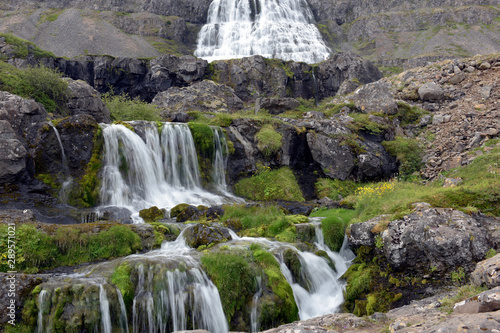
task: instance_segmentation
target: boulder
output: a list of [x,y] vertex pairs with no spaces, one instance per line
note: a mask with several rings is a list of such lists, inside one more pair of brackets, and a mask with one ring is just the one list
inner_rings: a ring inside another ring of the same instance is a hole
[[[457,267],[463,267],[467,272],[471,272],[476,262],[483,259],[486,253],[491,247],[488,232],[484,224],[474,217],[457,210],[440,208],[427,208],[406,216],[402,219],[389,222],[388,227],[382,235],[384,245],[383,250],[386,259],[395,270],[417,270],[426,267],[436,267],[439,271],[453,270]],[[499,218],[491,218],[498,226],[500,222]]]
[[260,108],[266,110],[273,115],[282,113],[286,111],[296,109],[300,105],[299,101],[293,98],[261,98],[259,101]]
[[177,112],[175,113],[190,111],[213,112],[221,112],[230,113],[240,109],[244,106],[240,98],[236,96],[233,89],[225,85],[206,80],[195,83],[188,87],[179,88],[174,86],[166,91],[158,93],[154,98],[152,102],[168,112]]
[[188,206],[177,215],[176,220],[178,222],[184,222],[190,220],[199,220],[201,216],[201,212],[194,206]]
[[71,97],[67,103],[67,106],[71,115],[84,114],[88,114],[92,116],[100,123],[111,123],[110,112],[102,100],[100,94],[86,82],[81,80],[75,80],[67,79],[68,83],[68,87],[71,92]]
[[485,285],[490,288],[500,286],[500,253],[490,258],[477,263],[475,270],[471,274],[470,278],[472,283],[478,286]]
[[324,172],[328,177],[336,179],[345,180],[351,175],[355,167],[355,157],[347,145],[341,145],[339,141],[322,134],[311,133],[307,133],[307,141],[311,151],[312,156],[315,162],[319,163]]
[[188,205],[190,204],[182,203],[173,207],[170,211],[170,217],[173,218],[177,217],[182,211],[188,207],[190,206]]
[[436,102],[444,99],[444,91],[441,86],[433,82],[429,82],[424,84],[418,89],[418,93],[421,100],[424,101]]
[[474,313],[491,312],[495,311],[500,310],[500,285],[490,290],[485,291],[475,296],[455,304],[453,308],[453,313]]
[[9,122],[5,120],[0,120],[0,184],[9,183],[14,183],[21,179],[26,173],[26,165],[27,151],[22,144],[17,138]]
[[361,112],[366,113],[377,112],[392,115],[398,113],[398,107],[396,101],[389,90],[389,86],[387,83],[378,81],[378,82],[369,83],[357,89],[354,93],[352,98],[357,109]]
[[203,224],[195,224],[197,225],[188,228],[184,234],[185,235],[186,243],[191,247],[196,248],[203,245],[208,245],[212,243],[217,243],[224,242],[232,239],[227,229],[216,226],[210,226]]
[[224,215],[225,210],[224,209],[222,206],[213,206],[209,208],[208,209],[206,213],[207,220],[217,220]]
[[145,209],[144,209],[139,212],[139,216],[144,219],[145,222],[154,222],[156,221],[164,218],[164,212],[156,206],[152,206],[152,207]]

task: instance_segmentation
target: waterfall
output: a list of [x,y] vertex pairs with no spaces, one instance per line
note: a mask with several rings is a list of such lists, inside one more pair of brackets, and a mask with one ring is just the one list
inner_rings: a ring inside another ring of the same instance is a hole
[[129,333],[128,326],[127,312],[123,298],[123,297],[119,289],[116,286],[116,292],[118,297],[120,308],[120,325],[123,333]]
[[252,299],[251,316],[250,320],[251,332],[253,333],[258,332],[259,327],[258,318],[258,311],[257,313],[258,307],[259,299],[262,295],[263,292],[262,287],[262,277],[258,275],[257,280],[257,281],[259,289],[258,289],[257,293],[255,293]]
[[109,302],[107,297],[106,292],[102,285],[103,284],[99,284],[99,299],[101,314],[101,322],[102,332],[105,333],[111,333],[112,331],[111,319],[109,306]]
[[72,184],[73,180],[70,174],[69,168],[67,160],[62,142],[60,135],[56,127],[50,122],[48,124],[53,128],[61,150],[61,155],[63,171],[65,179],[62,184],[59,193],[59,197],[61,201],[66,202],[68,197],[68,192]]
[[124,207],[134,212],[154,206],[168,209],[180,203],[188,203],[194,205],[215,205],[238,199],[226,192],[225,173],[225,162],[223,149],[228,149],[221,130],[214,130],[214,135],[218,138],[214,143],[215,156],[213,169],[215,188],[220,189],[221,195],[211,193],[201,188],[200,174],[195,146],[189,127],[185,124],[175,123],[164,123],[160,133],[156,122],[140,122],[141,127],[144,131],[144,139],[136,133],[125,126],[117,124],[109,125],[102,125],[104,141],[104,163],[101,196],[103,205]]
[[202,28],[198,36],[197,48],[194,54],[209,61],[225,59],[232,59],[255,55],[261,55],[268,58],[278,58],[284,60],[302,61],[309,63],[316,63],[324,60],[329,56],[330,50],[325,44],[315,24],[314,16],[306,0],[214,0],[210,5],[207,17],[207,22]]
[[212,128],[214,136],[214,145],[215,149],[213,163],[213,180],[216,185],[216,189],[220,192],[226,194],[228,193],[227,188],[226,180],[226,176],[225,172],[227,164],[228,148],[224,133],[223,134],[222,129],[218,128]]
[[43,333],[44,331],[43,315],[47,310],[46,308],[49,304],[49,306],[51,305],[46,302],[50,299],[46,296],[48,296],[48,292],[45,290],[41,290],[39,295],[38,298],[39,308],[37,324],[37,333]]

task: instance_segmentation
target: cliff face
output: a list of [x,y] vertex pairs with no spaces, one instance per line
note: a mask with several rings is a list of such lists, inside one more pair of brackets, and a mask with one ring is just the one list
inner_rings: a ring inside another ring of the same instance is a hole
[[[429,0],[425,1],[369,0],[308,0],[317,21],[317,27],[333,51],[353,51],[394,70],[398,67],[410,67],[424,64],[428,61],[453,57],[461,57],[500,52],[500,9],[496,0]],[[7,0],[0,3],[0,32],[14,31],[18,36],[32,41],[42,48],[52,51],[57,55],[71,57],[87,54],[108,54],[113,56],[150,57],[163,53],[178,54],[192,54],[195,48],[198,31],[205,22],[211,0],[151,0],[147,1],[131,0],[49,0],[45,1],[23,0]]]

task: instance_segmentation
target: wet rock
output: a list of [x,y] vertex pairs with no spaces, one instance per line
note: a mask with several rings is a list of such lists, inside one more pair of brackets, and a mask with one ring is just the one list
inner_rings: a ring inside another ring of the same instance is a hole
[[179,222],[184,222],[190,220],[199,220],[201,216],[201,212],[199,211],[197,207],[189,205],[176,216],[176,221]]
[[164,213],[162,210],[155,206],[154,206],[147,209],[144,209],[139,212],[139,216],[144,219],[145,222],[154,222],[156,221],[164,218]]
[[209,207],[206,213],[207,220],[217,220],[224,215],[225,210],[224,209],[222,206],[211,206],[213,207]]
[[197,248],[203,245],[208,245],[212,243],[217,243],[224,242],[231,239],[231,237],[227,229],[216,226],[209,226],[205,224],[200,224],[188,228],[184,234],[185,235],[186,243],[193,248]]
[[182,203],[173,207],[170,211],[170,217],[173,218],[177,217],[179,214],[180,213],[184,210],[189,206],[189,204],[183,203]]
[[357,109],[364,113],[378,112],[390,115],[398,113],[398,107],[394,98],[389,89],[389,85],[384,82],[379,81],[367,84],[357,89],[354,93],[352,98]]
[[480,294],[463,301],[455,304],[453,308],[453,313],[476,313],[489,312],[496,311],[500,309],[500,285],[490,290],[483,292]]
[[279,114],[289,110],[292,110],[296,108],[300,105],[299,101],[293,98],[260,98],[260,108],[267,110],[271,114],[276,115],[274,114]]
[[429,82],[424,84],[418,89],[418,92],[419,96],[422,101],[432,101],[430,102],[438,101],[442,100],[444,97],[444,91],[441,87],[441,86],[433,82]]
[[165,109],[169,112],[184,112],[188,111],[219,112],[231,113],[240,109],[243,107],[243,103],[239,97],[235,95],[234,90],[228,86],[207,80],[195,83],[188,87],[179,88],[173,87],[163,92],[158,93],[155,97],[152,102],[160,107]]
[[71,115],[84,114],[88,114],[95,118],[98,123],[111,123],[110,112],[102,100],[100,94],[86,82],[81,80],[75,80],[67,79],[68,83],[68,87],[71,93],[71,96],[67,103],[67,106]]
[[291,214],[295,215],[299,214],[307,216],[309,216],[312,211],[317,205],[313,203],[307,202],[288,202],[280,201],[276,204],[286,210],[287,214]]
[[297,224],[295,225],[297,237],[297,239],[303,242],[314,243],[315,241],[316,235],[315,226],[311,224],[307,223],[303,224]]
[[21,179],[22,177],[26,175],[26,159],[28,154],[27,151],[23,145],[17,138],[9,122],[5,120],[0,120],[0,184],[5,183],[15,183]]
[[500,254],[498,254],[493,257],[482,261],[477,264],[475,270],[471,274],[470,278],[472,283],[478,286],[485,285],[490,288],[500,286]]

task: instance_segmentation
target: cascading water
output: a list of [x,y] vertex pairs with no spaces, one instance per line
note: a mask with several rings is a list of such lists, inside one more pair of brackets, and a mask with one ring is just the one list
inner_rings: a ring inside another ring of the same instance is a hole
[[258,307],[259,299],[262,295],[263,292],[262,287],[262,277],[258,275],[257,279],[257,283],[259,288],[257,292],[258,293],[255,293],[252,299],[251,315],[250,322],[251,332],[253,333],[258,332],[259,327],[258,318]]
[[46,314],[48,305],[48,292],[45,290],[41,290],[38,297],[39,310],[37,324],[37,333],[43,333],[44,331],[43,315]]
[[50,122],[48,124],[53,128],[61,150],[61,155],[63,171],[65,179],[64,180],[61,186],[61,188],[59,192],[59,197],[61,201],[66,202],[68,197],[68,192],[72,184],[73,180],[70,174],[67,160],[62,142],[60,135],[56,127]]
[[101,283],[99,286],[100,291],[99,292],[99,300],[101,313],[101,317],[102,325],[101,323],[102,331],[104,333],[111,333],[112,331],[111,318],[110,314],[109,303],[106,292]]
[[209,7],[207,21],[199,33],[195,56],[203,58],[210,62],[215,60],[241,58],[246,56],[259,55],[269,58],[274,58],[315,63],[325,60],[330,52],[314,23],[314,16],[306,0],[214,0]]
[[223,150],[225,145],[219,130],[214,130],[214,137],[218,138],[214,144],[215,155],[213,168],[215,188],[220,190],[220,195],[211,193],[205,190],[201,186],[197,155],[190,129],[186,124],[166,123],[162,126],[160,134],[156,123],[141,122],[144,132],[145,139],[123,125],[102,125],[105,147],[103,178],[101,192],[102,203],[106,205],[124,207],[134,212],[153,206],[169,209],[180,203],[188,203],[194,205],[215,205],[239,200],[226,191],[225,174],[225,162]]

